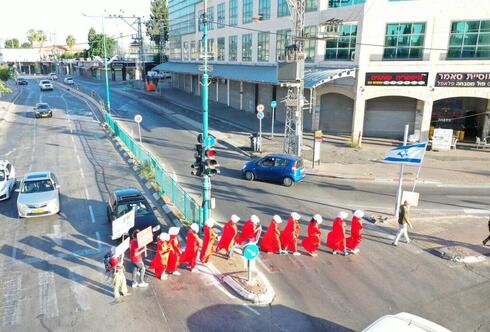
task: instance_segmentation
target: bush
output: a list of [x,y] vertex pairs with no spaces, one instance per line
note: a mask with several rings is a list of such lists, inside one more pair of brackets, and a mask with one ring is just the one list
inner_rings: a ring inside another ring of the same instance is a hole
[[144,177],[150,182],[155,182],[155,173],[152,165],[150,161],[148,160],[146,160],[141,166],[141,171]]
[[14,71],[13,70],[11,67],[5,65],[1,65],[3,66],[0,66],[0,80],[5,82],[12,78],[13,78]]
[[12,90],[10,88],[6,87],[4,83],[2,82],[0,82],[0,94],[7,94],[12,92]]

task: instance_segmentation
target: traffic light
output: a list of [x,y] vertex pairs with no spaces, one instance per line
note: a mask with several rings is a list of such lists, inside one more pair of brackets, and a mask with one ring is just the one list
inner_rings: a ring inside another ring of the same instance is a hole
[[196,151],[194,155],[195,159],[195,161],[191,166],[192,169],[191,174],[200,177],[202,177],[204,172],[204,166],[202,157],[203,155],[203,147],[202,143],[198,143],[200,144],[196,144]]
[[204,170],[205,174],[211,177],[220,173],[219,165],[215,158],[216,154],[216,152],[214,148],[209,148],[204,151]]

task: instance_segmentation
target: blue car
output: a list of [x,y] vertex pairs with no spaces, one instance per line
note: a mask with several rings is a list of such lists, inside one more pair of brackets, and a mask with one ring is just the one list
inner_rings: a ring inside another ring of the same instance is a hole
[[250,181],[256,180],[262,180],[281,183],[285,186],[289,187],[295,183],[303,180],[305,172],[303,164],[303,159],[299,157],[285,154],[270,154],[247,163],[242,168],[242,173],[245,178]]

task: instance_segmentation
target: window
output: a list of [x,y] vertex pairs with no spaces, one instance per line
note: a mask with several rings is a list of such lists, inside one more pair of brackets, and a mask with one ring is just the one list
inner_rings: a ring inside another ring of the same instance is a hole
[[329,7],[332,8],[348,6],[356,5],[365,3],[366,0],[329,0]]
[[268,157],[264,159],[259,163],[260,166],[265,167],[270,167],[274,166],[275,162],[275,157]]
[[202,24],[204,10],[200,10],[198,13],[198,31],[203,31],[203,22]]
[[217,29],[224,28],[225,18],[225,3],[219,3],[217,7]]
[[208,39],[208,49],[207,49],[209,57],[207,58],[212,61],[215,59],[216,55],[215,40],[211,38],[212,39]]
[[480,58],[490,59],[490,20],[485,21],[458,21],[452,23],[447,58],[450,59],[463,59]]
[[184,42],[183,45],[183,60],[189,60],[189,44],[188,42]]
[[238,0],[230,0],[229,3],[229,25],[234,26],[238,24]]
[[214,7],[209,7],[207,12],[208,20],[208,30],[213,30],[215,26],[214,13]]
[[168,43],[170,51],[169,58],[175,60],[181,60],[182,58],[182,45],[181,36],[173,36],[169,37]]
[[191,59],[192,60],[197,60],[198,58],[198,53],[196,47],[196,43],[195,41],[191,41],[190,43]]
[[318,0],[306,0],[305,8],[306,12],[316,11],[318,8]]
[[270,19],[270,14],[271,0],[259,0],[259,5],[258,3],[259,9],[258,13],[261,18],[261,20],[266,20]]
[[258,35],[257,56],[257,61],[263,61],[268,62],[269,60],[270,40],[270,33],[268,32],[259,32]]
[[229,42],[228,49],[229,53],[228,57],[228,61],[237,61],[237,36],[229,36]]
[[325,60],[335,60],[352,61],[356,46],[357,24],[343,24],[340,33],[339,37],[333,39],[327,40],[326,45],[325,56]]
[[316,48],[316,39],[317,27],[315,26],[308,26],[310,27],[305,27],[304,32],[304,38],[305,36],[304,45],[305,61],[308,62],[314,62],[315,60]]
[[245,34],[243,35],[242,36],[242,61],[252,61],[252,34]]
[[250,23],[252,22],[253,8],[253,0],[243,0],[243,4],[242,23],[245,24]]
[[287,0],[278,0],[277,9],[277,15],[278,17],[289,16],[290,14],[289,8],[287,2]]
[[425,23],[397,23],[393,24],[387,24],[383,59],[386,60],[409,59],[415,60],[423,58],[423,52],[425,32]]
[[273,166],[278,167],[287,167],[289,164],[289,160],[281,158],[276,158],[275,165]]
[[223,37],[221,37],[217,39],[218,48],[217,59],[219,61],[224,61],[225,59],[225,38]]
[[285,58],[285,48],[291,44],[292,40],[291,30],[278,30],[276,33],[276,56],[278,61],[284,60]]

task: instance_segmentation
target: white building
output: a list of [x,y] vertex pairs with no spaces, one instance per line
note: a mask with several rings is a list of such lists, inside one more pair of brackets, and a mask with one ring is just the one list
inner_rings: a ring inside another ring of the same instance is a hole
[[[490,135],[490,0],[307,0],[305,54],[306,58],[305,95],[310,103],[310,111],[304,114],[304,130],[322,129],[327,134],[350,134],[356,141],[360,136],[383,137],[402,137],[404,124],[409,123],[411,132],[427,138],[431,126],[464,130],[467,139]],[[291,44],[292,21],[285,0],[208,0],[208,18],[211,25],[208,36],[213,68],[211,76],[216,78],[210,86],[210,99],[253,113],[257,104],[266,104],[266,113],[270,111],[270,100],[282,101],[287,89],[279,87],[276,72],[277,60],[283,60],[285,46]],[[171,23],[170,62],[160,65],[160,70],[173,72],[173,85],[196,95],[200,94],[198,63],[203,63],[200,58],[201,40],[198,18],[203,9],[203,2],[169,0],[169,8]],[[343,20],[341,35],[337,38],[325,40],[318,38],[322,24],[330,19]],[[280,103],[277,119],[284,120],[285,106]]]

